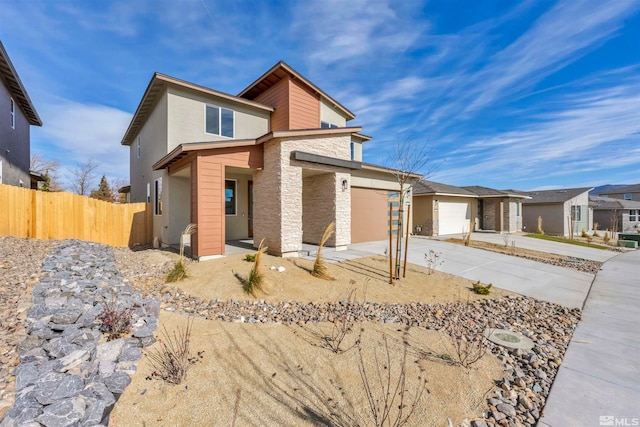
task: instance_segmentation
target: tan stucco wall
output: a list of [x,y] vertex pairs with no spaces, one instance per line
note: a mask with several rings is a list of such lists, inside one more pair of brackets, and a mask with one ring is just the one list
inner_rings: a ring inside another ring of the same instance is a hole
[[236,182],[237,194],[236,215],[225,215],[225,236],[226,240],[235,240],[248,238],[248,181],[252,179],[251,175],[236,174],[227,172],[224,179],[235,180]]
[[179,177],[169,176],[167,180],[163,180],[165,194],[163,194],[163,207],[164,211],[171,212],[171,215],[166,215],[168,222],[168,229],[167,240],[170,245],[179,245],[181,233],[191,221],[191,193],[190,170],[191,169],[187,168],[189,175],[188,177]]
[[[412,198],[413,206],[413,217],[414,233],[421,235],[433,235],[433,220],[434,216],[433,207],[433,196],[415,196]],[[420,226],[420,232],[416,227]]]
[[320,120],[336,125],[339,127],[346,127],[346,119],[334,108],[321,99],[320,104]]
[[362,156],[363,152],[362,147],[362,143],[358,142],[352,142],[354,146],[354,156],[353,160],[356,161],[362,162]]
[[[252,139],[266,134],[269,130],[269,112],[255,109],[220,98],[211,95],[207,95],[180,88],[169,87],[167,96],[168,102],[168,151],[182,143],[238,139]],[[205,104],[208,104],[230,109],[234,111],[234,139],[205,133]]]
[[[263,238],[269,247],[270,252],[286,256],[295,256],[300,249],[303,238],[302,226],[303,222],[303,168],[317,170],[335,174],[335,195],[333,201],[327,199],[327,208],[335,210],[336,232],[336,245],[348,244],[350,240],[350,191],[337,191],[343,179],[347,179],[347,185],[350,186],[350,177],[342,169],[291,160],[291,152],[296,150],[343,159],[350,159],[350,135],[339,136],[319,137],[310,139],[305,137],[275,139],[264,143],[264,170],[254,172],[254,198],[256,206],[260,206],[254,213],[254,241],[257,245]],[[326,226],[324,217],[322,227]]]

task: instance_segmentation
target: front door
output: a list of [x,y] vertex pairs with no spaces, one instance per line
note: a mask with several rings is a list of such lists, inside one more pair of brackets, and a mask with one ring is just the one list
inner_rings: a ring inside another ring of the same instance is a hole
[[248,181],[248,237],[253,237],[253,181],[249,180],[251,181]]

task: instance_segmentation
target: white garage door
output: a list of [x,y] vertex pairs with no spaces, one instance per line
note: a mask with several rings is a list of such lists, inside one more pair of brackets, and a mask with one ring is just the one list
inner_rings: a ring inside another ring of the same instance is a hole
[[463,229],[468,232],[470,224],[470,207],[469,203],[451,202],[439,202],[439,235],[456,234],[462,233]]

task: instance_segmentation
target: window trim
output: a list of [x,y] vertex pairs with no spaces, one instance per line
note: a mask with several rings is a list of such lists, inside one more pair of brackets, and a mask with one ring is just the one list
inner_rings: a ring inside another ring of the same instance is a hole
[[[236,125],[235,114],[235,110],[214,104],[206,103],[204,105],[204,133],[207,135],[214,135],[219,136],[224,138],[235,139],[236,130],[235,123]],[[219,133],[211,133],[207,131],[207,107],[217,108],[219,112],[218,115],[218,125]],[[232,111],[232,117],[233,121],[232,126],[232,136],[222,135],[222,110]]]
[[[581,216],[581,206],[579,205],[572,205],[571,207],[571,211],[570,213],[572,221],[576,222],[580,222],[582,221]],[[577,215],[574,213],[577,212]]]
[[162,206],[162,177],[154,180],[154,216],[161,216],[163,211]]
[[[238,190],[237,179],[225,179],[225,185],[224,189],[225,193],[223,194],[225,207],[225,216],[237,216],[238,212]],[[234,201],[234,213],[232,214],[227,214],[226,209],[226,189],[227,182],[233,182],[234,188],[233,203]]]
[[15,129],[15,102],[13,98],[11,96],[10,101],[10,120],[11,128],[14,129]]

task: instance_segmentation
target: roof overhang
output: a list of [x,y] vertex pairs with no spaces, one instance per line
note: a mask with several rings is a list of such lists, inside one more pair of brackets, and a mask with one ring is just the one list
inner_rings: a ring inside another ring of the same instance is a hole
[[386,173],[390,173],[395,175],[400,174],[405,174],[408,178],[415,179],[420,179],[424,175],[413,173],[407,173],[400,170],[379,165],[372,164],[368,163],[362,163],[362,169],[367,170]]
[[269,140],[277,138],[287,138],[311,136],[312,137],[317,136],[340,135],[349,134],[353,135],[358,133],[361,129],[361,127],[343,127],[341,128],[323,128],[313,129],[291,130],[278,130],[272,131],[258,138],[258,143],[263,143]]
[[355,161],[320,155],[299,151],[291,151],[291,159],[294,160],[311,163],[354,170],[361,169],[363,163]]
[[153,77],[149,83],[124,136],[120,145],[131,145],[135,137],[143,126],[154,107],[160,94],[166,88],[170,85],[176,86],[185,89],[189,89],[205,95],[215,96],[238,104],[268,112],[273,112],[274,108],[247,99],[238,97],[198,85],[179,79],[158,73],[154,73]]
[[38,126],[42,126],[42,122],[34,106],[29,97],[27,92],[20,79],[16,70],[11,62],[2,42],[0,42],[0,75],[4,81],[12,97],[17,101],[25,115],[30,125]]
[[184,143],[179,145],[153,165],[153,170],[159,170],[167,167],[191,153],[199,151],[223,148],[231,148],[255,146],[260,144],[256,139],[246,139],[244,140],[218,141],[208,142]]
[[346,116],[347,120],[352,120],[356,117],[354,114],[331,97],[287,64],[281,60],[241,92],[237,96],[249,99],[253,99],[277,83],[284,78],[288,76],[300,81],[311,91],[327,101],[334,107]]
[[413,193],[414,198],[415,197],[426,196],[440,196],[468,198],[478,199],[480,197],[476,195],[464,194],[451,193],[443,192],[432,192],[430,193],[418,193],[420,194]]

